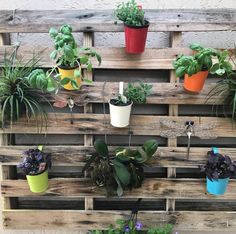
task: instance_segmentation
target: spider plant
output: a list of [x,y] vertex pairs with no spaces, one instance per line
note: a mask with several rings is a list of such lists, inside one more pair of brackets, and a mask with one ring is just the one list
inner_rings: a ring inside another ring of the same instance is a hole
[[[236,73],[232,71],[228,73],[225,79],[219,81],[212,89],[208,94],[207,97],[206,102],[212,101],[214,100],[213,104],[213,108],[215,107],[218,102],[222,103],[223,105],[224,110],[225,110],[225,106],[230,106],[231,110],[231,113],[230,113],[232,120],[236,120]],[[230,57],[230,59],[234,65],[235,66],[236,66],[236,62],[233,58],[233,54],[236,55],[236,49],[235,49]]]
[[46,122],[47,118],[46,114],[39,100],[45,99],[40,93],[33,89],[29,85],[27,77],[30,74],[37,64],[39,60],[34,56],[23,64],[22,60],[21,60],[16,57],[17,53],[17,47],[8,57],[5,52],[2,68],[0,74],[0,93],[1,125],[4,129],[8,122],[12,128],[13,121],[17,121],[20,117],[25,115],[29,121],[30,116],[31,117],[36,120],[37,129],[41,128],[41,131]]

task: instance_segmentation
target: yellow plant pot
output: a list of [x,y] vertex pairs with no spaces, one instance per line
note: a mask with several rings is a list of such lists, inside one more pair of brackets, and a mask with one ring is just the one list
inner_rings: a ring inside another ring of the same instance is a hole
[[[58,70],[61,76],[61,79],[64,79],[66,77],[74,79],[77,83],[80,88],[81,85],[81,77],[74,77],[74,73],[76,69],[80,71],[81,73],[81,69],[80,67],[66,68],[58,67]],[[63,86],[63,87],[68,90],[75,90],[71,84],[72,83],[69,83]]]
[[27,180],[30,188],[30,191],[34,193],[41,193],[46,191],[48,187],[48,170],[47,170],[42,173],[37,175],[26,175]]

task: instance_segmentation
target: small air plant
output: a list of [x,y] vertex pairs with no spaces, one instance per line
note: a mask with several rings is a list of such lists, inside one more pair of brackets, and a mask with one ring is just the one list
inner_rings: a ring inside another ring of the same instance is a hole
[[18,168],[22,169],[25,174],[28,175],[37,175],[42,173],[48,169],[49,167],[50,169],[52,164],[51,161],[51,155],[42,151],[38,148],[34,149],[30,149],[24,152],[24,155],[26,155],[22,162],[18,165]]
[[225,156],[217,152],[215,154],[214,150],[207,152],[208,159],[206,165],[205,165],[201,167],[201,171],[206,173],[207,178],[212,181],[215,180],[228,178],[232,177],[236,175],[236,162],[231,160],[231,159],[229,156],[225,155]]

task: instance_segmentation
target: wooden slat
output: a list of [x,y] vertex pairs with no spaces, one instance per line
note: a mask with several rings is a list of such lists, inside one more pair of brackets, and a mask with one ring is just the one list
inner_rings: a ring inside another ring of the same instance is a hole
[[[152,93],[147,99],[147,104],[171,104],[170,109],[171,112],[176,113],[175,109],[172,110],[174,104],[190,105],[199,105],[214,104],[218,105],[223,104],[222,99],[214,95],[210,100],[207,96],[210,91],[215,85],[215,83],[207,84],[204,87],[201,93],[197,95],[192,95],[185,92],[181,83],[149,83],[153,85]],[[60,90],[60,95],[47,95],[50,101],[58,100],[67,101],[68,97],[72,97],[78,103],[103,103],[104,99],[107,101],[114,96],[118,92],[119,86],[119,82],[107,82],[105,85],[105,95],[102,94],[104,82],[94,82],[90,85],[83,85],[80,90],[76,92]]]
[[[207,158],[206,154],[211,149],[207,147],[205,148],[197,147],[191,147],[191,153],[188,161],[187,158],[187,147],[159,147],[151,163],[152,167],[168,167],[191,168],[197,168],[205,163]],[[54,166],[83,166],[88,157],[94,152],[94,147],[74,146],[66,146],[44,146],[45,152],[52,152],[52,160]],[[3,165],[17,165],[22,159],[22,152],[28,149],[29,146],[2,146],[0,149],[0,163]],[[236,148],[219,148],[219,152],[223,154],[230,155],[231,159],[236,161]],[[116,147],[109,147],[110,153],[114,155]],[[32,148],[35,146],[30,146]]]
[[[0,11],[0,32],[48,32],[51,27],[59,27],[63,24],[69,24],[73,27],[74,31],[91,32],[97,31],[98,32],[114,32],[123,31],[123,23],[114,24],[113,10],[94,10],[89,10],[42,10],[36,11],[18,10],[13,13],[13,11]],[[150,21],[149,31],[229,31],[236,30],[235,21],[236,23],[236,13],[235,9],[231,10],[225,9],[217,9],[207,10],[203,9],[199,10],[187,10],[181,9],[167,10],[163,9],[159,10],[146,10],[146,16]]]
[[[128,219],[130,215],[130,212],[124,211],[84,211],[62,210],[55,211],[51,210],[3,210],[4,220],[4,227],[7,229],[35,229],[35,220],[40,220],[40,229],[51,229],[60,227],[61,229],[65,228],[72,229],[105,229],[111,224],[115,224],[115,220],[123,218]],[[222,212],[218,211],[210,212],[183,211],[177,212],[151,211],[139,211],[139,219],[146,227],[162,225],[169,223],[175,224],[175,230],[200,231],[213,231],[217,230],[224,231],[236,231],[236,212]]]
[[[218,199],[220,200],[235,199],[236,189],[236,180],[231,180],[225,194],[221,196],[215,196],[211,195],[206,192],[206,184],[205,179],[161,178],[148,178],[143,182],[142,187],[129,191],[125,191],[123,197],[126,198],[154,198],[161,199],[165,198],[180,199],[209,199],[213,200]],[[49,179],[49,189],[45,193],[41,194],[37,194],[30,192],[27,181],[25,180],[3,180],[1,183],[1,192],[2,196],[7,197],[26,197],[37,196],[42,195],[47,196],[80,197],[101,197],[105,198],[107,194],[104,189],[99,189],[94,185],[92,183],[90,179],[78,178],[59,178],[55,179]]]
[[[201,134],[205,131],[213,137],[235,137],[236,131],[230,118],[208,117],[181,116],[181,117],[174,116],[131,115],[130,125],[133,130],[133,135],[146,135],[155,136],[160,134],[167,130],[173,130],[173,128],[162,124],[162,122],[168,121],[168,124],[173,124],[178,129],[185,126],[185,122],[190,120],[194,121],[195,131],[195,135]],[[70,124],[71,117],[69,113],[48,113],[48,119],[47,134],[99,134],[120,135],[127,135],[129,130],[128,127],[120,129],[112,127],[109,123],[109,115],[105,115],[106,123],[106,127],[104,124],[104,114],[73,114],[74,123]],[[12,128],[8,127],[0,131],[0,133],[21,133],[25,134],[30,133],[39,133],[34,120],[29,120],[22,118],[13,124]],[[187,136],[183,131],[178,134],[173,132],[173,136],[177,135],[182,136]],[[210,127],[209,123],[215,126]],[[41,133],[45,132],[44,128]],[[210,130],[203,130],[208,128]],[[198,128],[200,131],[196,132]]]
[[[102,58],[102,62],[99,67],[95,60],[92,67],[100,69],[104,68],[107,69],[169,69],[173,69],[172,63],[178,54],[190,54],[193,52],[187,48],[177,49],[178,48],[171,49],[167,48],[161,49],[146,49],[144,53],[136,55],[129,54],[125,53],[124,48],[117,48],[95,47],[94,49],[100,54]],[[55,66],[54,62],[49,56],[50,52],[53,51],[53,47],[37,46],[38,47],[30,46],[21,46],[18,51],[18,58],[21,58],[22,63],[24,63],[31,59],[34,54],[41,58],[40,63],[39,63],[41,67],[46,67],[46,68]],[[13,46],[2,46],[0,49],[0,64],[3,64],[4,53],[11,54],[14,48]]]

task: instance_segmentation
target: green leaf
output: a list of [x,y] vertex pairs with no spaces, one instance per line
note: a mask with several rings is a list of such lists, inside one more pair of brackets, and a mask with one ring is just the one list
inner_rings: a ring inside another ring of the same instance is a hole
[[73,88],[77,90],[78,89],[79,89],[78,83],[73,79],[71,79],[70,82]]
[[55,28],[50,28],[49,33],[49,35],[53,38],[55,38],[57,36],[58,32]]
[[63,86],[67,84],[71,81],[71,78],[66,77],[62,79],[61,78],[60,84]]
[[113,174],[117,184],[117,191],[116,189],[117,193],[117,196],[120,197],[123,195],[123,189],[119,179],[117,175],[116,176],[116,172],[113,173]]
[[64,53],[67,60],[71,62],[74,60],[74,53],[72,47],[69,45],[65,45],[64,48]]
[[94,82],[92,80],[83,78],[83,81],[88,84],[92,84]]
[[220,67],[219,68],[219,63],[216,63],[211,67],[210,72],[211,74],[215,74],[216,73],[216,69],[217,71]]
[[91,72],[92,70],[92,64],[90,62],[87,67],[87,71]]
[[77,69],[75,69],[74,73],[74,77],[80,77],[81,75],[81,71]]
[[222,76],[224,73],[225,75],[225,69],[219,68],[221,69],[217,69],[215,72],[217,75]]
[[107,158],[109,153],[108,150],[107,144],[102,140],[101,139],[97,139],[94,143],[94,147],[97,153],[102,156],[106,158]]
[[201,51],[203,48],[200,44],[196,43],[192,43],[190,46],[191,49],[195,51]]
[[156,140],[150,140],[146,141],[143,145],[143,147],[148,156],[148,158],[152,157],[157,150],[158,146],[158,144]]
[[126,166],[122,163],[115,159],[113,161],[112,159],[113,166],[115,170],[115,172],[118,178],[122,185],[127,186],[130,182],[130,178],[131,176]]
[[87,63],[89,59],[88,56],[84,56],[80,57],[80,63],[82,64],[86,64]]
[[57,51],[55,49],[52,53],[51,51],[50,58],[54,60],[57,58]]
[[182,66],[180,68],[179,66],[176,70],[176,75],[177,77],[181,77],[184,76],[186,69],[186,67]]

